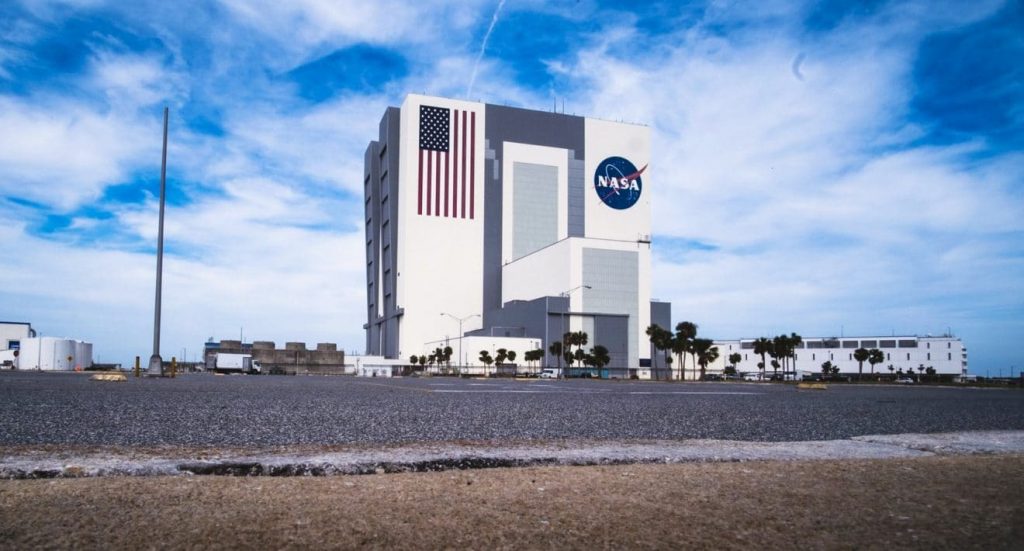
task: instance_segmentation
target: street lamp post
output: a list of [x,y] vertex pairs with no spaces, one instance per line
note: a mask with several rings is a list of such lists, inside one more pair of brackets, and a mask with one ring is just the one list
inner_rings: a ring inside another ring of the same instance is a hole
[[462,347],[462,343],[464,336],[462,330],[462,326],[463,322],[468,320],[474,317],[480,317],[480,314],[474,314],[461,318],[448,313],[443,312],[439,315],[450,317],[458,322],[459,326],[459,358],[460,366],[464,365],[464,361]]
[[[592,287],[588,285],[580,285],[560,293],[560,296],[569,299],[571,305],[571,293],[582,288],[587,289],[592,289]],[[565,311],[562,314],[562,335],[561,339],[562,345],[561,356],[565,355],[565,345],[566,347],[565,336],[567,333],[565,322]],[[567,378],[566,371],[562,369],[561,378]],[[559,365],[561,365],[561,357],[559,359]],[[567,305],[567,310],[569,309],[570,305]]]

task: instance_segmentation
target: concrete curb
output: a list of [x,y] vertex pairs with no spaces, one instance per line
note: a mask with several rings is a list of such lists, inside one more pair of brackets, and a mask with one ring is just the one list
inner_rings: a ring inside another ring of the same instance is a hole
[[1024,453],[1024,431],[985,431],[929,434],[871,435],[842,440],[787,442],[750,442],[715,440],[565,442],[513,444],[507,445],[437,443],[403,447],[303,453],[228,453],[220,454],[158,453],[143,457],[135,450],[125,449],[123,453],[56,454],[39,451],[29,451],[0,457],[0,479],[68,478],[107,476],[179,476],[202,475],[267,476],[314,476],[393,473],[552,465],[568,466],[661,463],[769,461],[813,461],[843,459],[882,459],[923,457],[939,455],[1006,454]]

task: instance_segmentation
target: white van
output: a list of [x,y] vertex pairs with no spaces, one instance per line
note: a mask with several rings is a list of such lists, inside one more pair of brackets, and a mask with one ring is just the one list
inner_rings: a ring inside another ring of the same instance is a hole
[[544,368],[539,374],[539,378],[544,379],[555,379],[560,376],[559,369],[551,368]]

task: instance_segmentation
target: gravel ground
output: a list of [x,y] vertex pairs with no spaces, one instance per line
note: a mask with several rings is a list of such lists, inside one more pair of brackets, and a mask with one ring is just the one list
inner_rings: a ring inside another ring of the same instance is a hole
[[627,439],[658,440],[709,439],[775,442],[841,439],[870,434],[923,433],[977,430],[1024,430],[1024,392],[1018,390],[872,385],[833,385],[827,390],[798,390],[794,385],[746,383],[665,383],[661,382],[464,380],[449,378],[360,379],[349,377],[216,376],[201,373],[172,379],[132,379],[120,384],[90,381],[88,374],[0,372],[0,445],[242,447],[466,441],[608,440]]
[[595,548],[830,549],[1019,549],[1024,539],[1024,455],[931,457],[910,459],[523,468],[349,477],[133,477],[0,481],[0,549],[247,548],[526,548],[591,549]]

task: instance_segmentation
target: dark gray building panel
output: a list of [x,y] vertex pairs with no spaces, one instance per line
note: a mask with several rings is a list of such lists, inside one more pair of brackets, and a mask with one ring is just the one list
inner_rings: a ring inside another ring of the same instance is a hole
[[584,160],[575,158],[575,151],[569,150],[568,155],[568,218],[567,222],[568,228],[568,237],[585,237],[585,195],[586,189],[584,173]]
[[[627,316],[604,315],[595,315],[594,320],[594,335],[589,336],[590,346],[601,345],[607,348],[611,359],[607,368],[620,368],[636,367],[628,365],[628,348],[629,320]],[[616,376],[624,376],[620,370]]]
[[[657,325],[666,330],[675,331],[672,325],[671,310],[671,303],[666,302],[650,301],[650,315],[651,325]],[[651,361],[647,362],[641,360],[642,365],[652,367],[663,372],[656,373],[655,378],[660,379],[669,377],[666,363],[664,360],[664,352],[658,352],[648,339]]]

